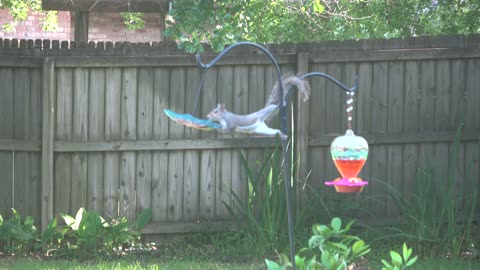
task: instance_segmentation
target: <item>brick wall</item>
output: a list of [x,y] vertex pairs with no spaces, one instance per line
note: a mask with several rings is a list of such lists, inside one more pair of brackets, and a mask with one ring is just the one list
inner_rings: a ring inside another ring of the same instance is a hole
[[[162,41],[163,23],[162,15],[158,13],[150,13],[145,15],[145,28],[137,30],[126,30],[122,18],[119,13],[95,13],[93,12],[89,14],[89,40],[96,41],[118,41],[141,42]],[[62,11],[58,13],[58,28],[56,32],[44,32],[41,28],[41,19],[45,14],[42,12],[30,12],[28,18],[24,21],[18,22],[15,28],[15,32],[5,32],[0,27],[0,37],[12,39],[39,39],[62,40],[73,40],[72,12]],[[8,10],[0,10],[0,25],[7,23],[12,21],[12,17],[9,15]]]

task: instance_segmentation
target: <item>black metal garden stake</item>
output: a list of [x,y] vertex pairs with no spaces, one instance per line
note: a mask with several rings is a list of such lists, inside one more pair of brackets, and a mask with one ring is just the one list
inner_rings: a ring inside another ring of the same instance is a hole
[[[289,89],[283,89],[282,80],[282,75],[278,63],[271,53],[264,47],[258,44],[250,42],[238,42],[227,47],[208,64],[202,63],[200,54],[195,55],[198,66],[202,69],[202,74],[194,109],[194,115],[196,114],[198,107],[198,101],[200,97],[203,83],[206,71],[218,62],[227,52],[236,47],[244,45],[252,46],[264,52],[272,62],[275,68],[278,79],[280,92],[280,97],[282,97],[282,101],[280,104],[281,132],[284,134],[288,134],[287,117],[286,104],[283,99],[284,97],[283,93]],[[288,225],[289,238],[290,256],[292,264],[292,269],[295,270],[295,243],[293,221],[291,206],[290,162],[288,155],[288,139],[283,137],[282,142],[283,154],[284,176]],[[305,74],[300,78],[305,79],[309,77],[318,76],[323,77],[331,81],[342,89],[348,92],[353,92],[357,90],[358,84],[357,78],[353,87],[349,88],[342,84],[334,78],[326,74],[319,72],[313,72],[311,73]]]

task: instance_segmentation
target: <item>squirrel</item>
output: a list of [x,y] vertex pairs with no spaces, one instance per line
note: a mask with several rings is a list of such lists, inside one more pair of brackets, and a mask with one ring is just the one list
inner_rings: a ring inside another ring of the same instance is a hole
[[[221,132],[236,132],[274,136],[279,135],[282,139],[286,139],[287,135],[283,134],[280,130],[271,128],[264,123],[281,104],[280,89],[277,81],[273,88],[269,98],[264,108],[247,115],[240,115],[227,111],[225,104],[218,104],[217,107],[208,113],[207,118],[212,121],[217,122],[221,124]],[[304,102],[309,99],[310,91],[310,87],[307,81],[302,79],[298,76],[289,73],[283,75],[281,80],[284,94],[284,103],[286,104],[291,87],[295,85],[302,95],[302,99]]]

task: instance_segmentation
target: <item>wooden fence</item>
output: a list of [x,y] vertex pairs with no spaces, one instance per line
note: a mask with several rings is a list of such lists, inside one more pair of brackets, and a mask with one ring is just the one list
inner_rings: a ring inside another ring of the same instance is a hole
[[[246,199],[247,185],[242,167],[239,148],[244,148],[251,164],[262,158],[266,147],[274,146],[274,139],[225,135],[186,128],[171,121],[164,114],[162,110],[168,108],[178,112],[193,112],[200,76],[193,57],[175,49],[173,44],[125,44],[99,43],[79,44],[64,42],[0,40],[0,214],[5,215],[12,206],[24,215],[31,215],[44,226],[57,213],[73,213],[81,207],[95,210],[105,217],[126,216],[132,218],[143,208],[153,208],[153,221],[144,229],[146,233],[182,232],[229,225],[232,219],[225,205],[233,205],[232,190],[242,198]],[[393,202],[389,200],[383,182],[405,191],[411,189],[417,167],[434,166],[441,175],[448,175],[448,168],[455,168],[457,182],[467,177],[477,183],[474,188],[479,191],[480,170],[480,40],[479,35],[467,37],[457,36],[450,37],[338,42],[268,46],[281,65],[282,72],[324,71],[350,86],[358,74],[360,85],[354,108],[354,131],[368,139],[371,154],[361,175],[371,183],[357,198],[371,198],[364,206],[381,218],[396,214]],[[322,193],[334,192],[322,183],[338,176],[330,157],[329,146],[334,137],[344,132],[346,127],[345,96],[337,87],[321,78],[310,80],[313,94],[307,103],[293,102],[293,132],[299,160],[297,175],[300,188],[306,185]],[[268,59],[251,48],[241,48],[231,53],[207,74],[199,106],[199,115],[204,116],[218,102],[224,102],[231,111],[242,114],[262,108],[276,79],[274,70]],[[454,135],[460,123],[465,123],[457,160],[449,161]],[[299,188],[299,194],[306,197],[309,192]]]

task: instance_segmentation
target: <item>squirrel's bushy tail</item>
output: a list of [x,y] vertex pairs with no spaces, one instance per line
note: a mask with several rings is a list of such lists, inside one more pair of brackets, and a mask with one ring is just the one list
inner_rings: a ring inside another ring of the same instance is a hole
[[[308,81],[301,79],[300,76],[293,75],[292,73],[287,73],[282,76],[282,81],[284,101],[286,104],[288,101],[289,93],[294,85],[297,88],[301,95],[304,102],[309,99],[310,93],[310,86]],[[273,104],[280,105],[281,101],[280,92],[279,86],[277,81],[274,86],[271,94],[266,104],[266,106]]]

